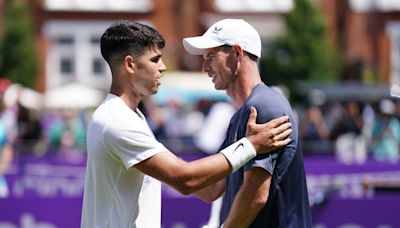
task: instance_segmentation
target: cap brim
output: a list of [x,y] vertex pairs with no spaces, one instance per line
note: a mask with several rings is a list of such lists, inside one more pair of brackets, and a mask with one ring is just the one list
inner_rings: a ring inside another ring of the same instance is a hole
[[196,55],[201,55],[203,54],[203,50],[206,49],[220,46],[224,44],[224,43],[216,41],[216,40],[206,37],[202,36],[199,36],[195,37],[183,38],[183,45],[186,51],[191,54]]

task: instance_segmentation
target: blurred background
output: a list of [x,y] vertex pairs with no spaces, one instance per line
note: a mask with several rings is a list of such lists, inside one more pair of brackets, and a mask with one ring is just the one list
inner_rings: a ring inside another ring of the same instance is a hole
[[[100,36],[108,26],[117,20],[127,19],[149,24],[161,32],[167,41],[162,56],[168,69],[163,78],[159,93],[143,100],[141,107],[158,139],[183,159],[190,160],[211,154],[218,149],[230,118],[234,111],[225,92],[214,90],[210,79],[201,72],[202,57],[187,54],[180,43],[183,37],[201,35],[213,23],[224,18],[243,18],[259,31],[264,46],[260,64],[262,80],[284,94],[289,100],[297,116],[300,129],[314,226],[319,228],[342,227],[400,227],[397,213],[400,209],[400,100],[390,96],[390,87],[394,84],[400,85],[400,1],[394,0],[145,0],[0,0],[0,216],[0,228],[64,228],[79,227],[85,170],[86,122],[95,108],[105,97],[111,82],[111,73],[100,53]],[[167,186],[163,186],[163,228],[199,228],[207,222],[211,206],[191,196],[181,196]]]

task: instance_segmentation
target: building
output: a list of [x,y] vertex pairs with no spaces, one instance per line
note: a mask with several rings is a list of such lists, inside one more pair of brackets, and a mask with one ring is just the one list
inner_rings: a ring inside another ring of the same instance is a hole
[[[71,82],[77,82],[91,86],[95,88],[106,90],[110,82],[110,72],[100,54],[99,41],[101,33],[113,22],[120,19],[130,19],[147,23],[155,27],[165,36],[167,45],[164,51],[164,59],[169,71],[181,70],[196,71],[200,70],[201,62],[201,57],[188,55],[183,49],[181,42],[182,37],[198,35],[204,32],[206,28],[217,20],[228,17],[235,18],[244,18],[260,32],[263,42],[266,43],[285,32],[284,15],[294,8],[295,0],[155,0],[35,0],[31,3],[34,10],[36,30],[37,44],[40,54],[40,67],[38,86],[38,90],[43,91]],[[313,0],[321,9],[327,20],[330,40],[337,43],[345,57],[347,69],[342,79],[359,81],[370,83],[376,80],[382,84],[400,83],[400,2],[395,0]],[[0,10],[4,5],[5,0],[0,0]]]
[[400,85],[400,2],[395,0],[339,0],[335,1],[323,0],[317,0],[328,19],[331,38],[337,42],[345,58],[346,64],[349,74],[344,76],[350,79],[363,81],[367,83],[371,81],[371,74],[375,74],[379,83],[384,85],[396,83]]

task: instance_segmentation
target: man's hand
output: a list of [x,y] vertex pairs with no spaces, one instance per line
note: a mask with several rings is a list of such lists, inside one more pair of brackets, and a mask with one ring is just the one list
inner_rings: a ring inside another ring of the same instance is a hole
[[286,145],[292,140],[288,137],[292,131],[290,122],[288,122],[288,117],[286,116],[279,117],[268,122],[263,124],[256,124],[257,110],[253,107],[251,107],[250,114],[248,120],[246,133],[246,137],[252,144],[257,152],[257,154],[261,154],[269,152]]

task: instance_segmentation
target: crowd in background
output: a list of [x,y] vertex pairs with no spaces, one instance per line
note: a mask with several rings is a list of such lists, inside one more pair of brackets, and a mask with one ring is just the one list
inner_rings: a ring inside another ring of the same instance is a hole
[[[383,162],[397,162],[400,157],[400,101],[387,98],[371,102],[364,102],[353,100],[323,102],[323,104],[312,104],[297,106],[293,106],[298,119],[302,146],[305,154],[333,154],[341,161],[348,164],[360,164],[370,157]],[[7,138],[3,144],[7,142],[11,143],[18,154],[51,155],[60,155],[72,158],[80,158],[85,153],[86,121],[93,109],[56,109],[40,111],[29,109],[17,102],[14,106],[2,106],[1,115],[1,124],[5,126]],[[140,107],[147,117],[156,137],[174,152],[199,152],[212,153],[218,150],[231,117],[235,110],[229,102],[224,100],[199,100],[192,104],[182,103],[176,97],[163,104],[157,104],[150,98],[144,101]]]
[[363,102],[352,100],[330,102],[323,105],[309,105],[302,110],[298,110],[301,136],[305,152],[326,152],[335,154],[339,160],[345,163],[363,163],[369,156],[380,161],[391,162],[396,162],[399,160],[400,132],[400,101],[386,99],[382,99],[374,102]]

